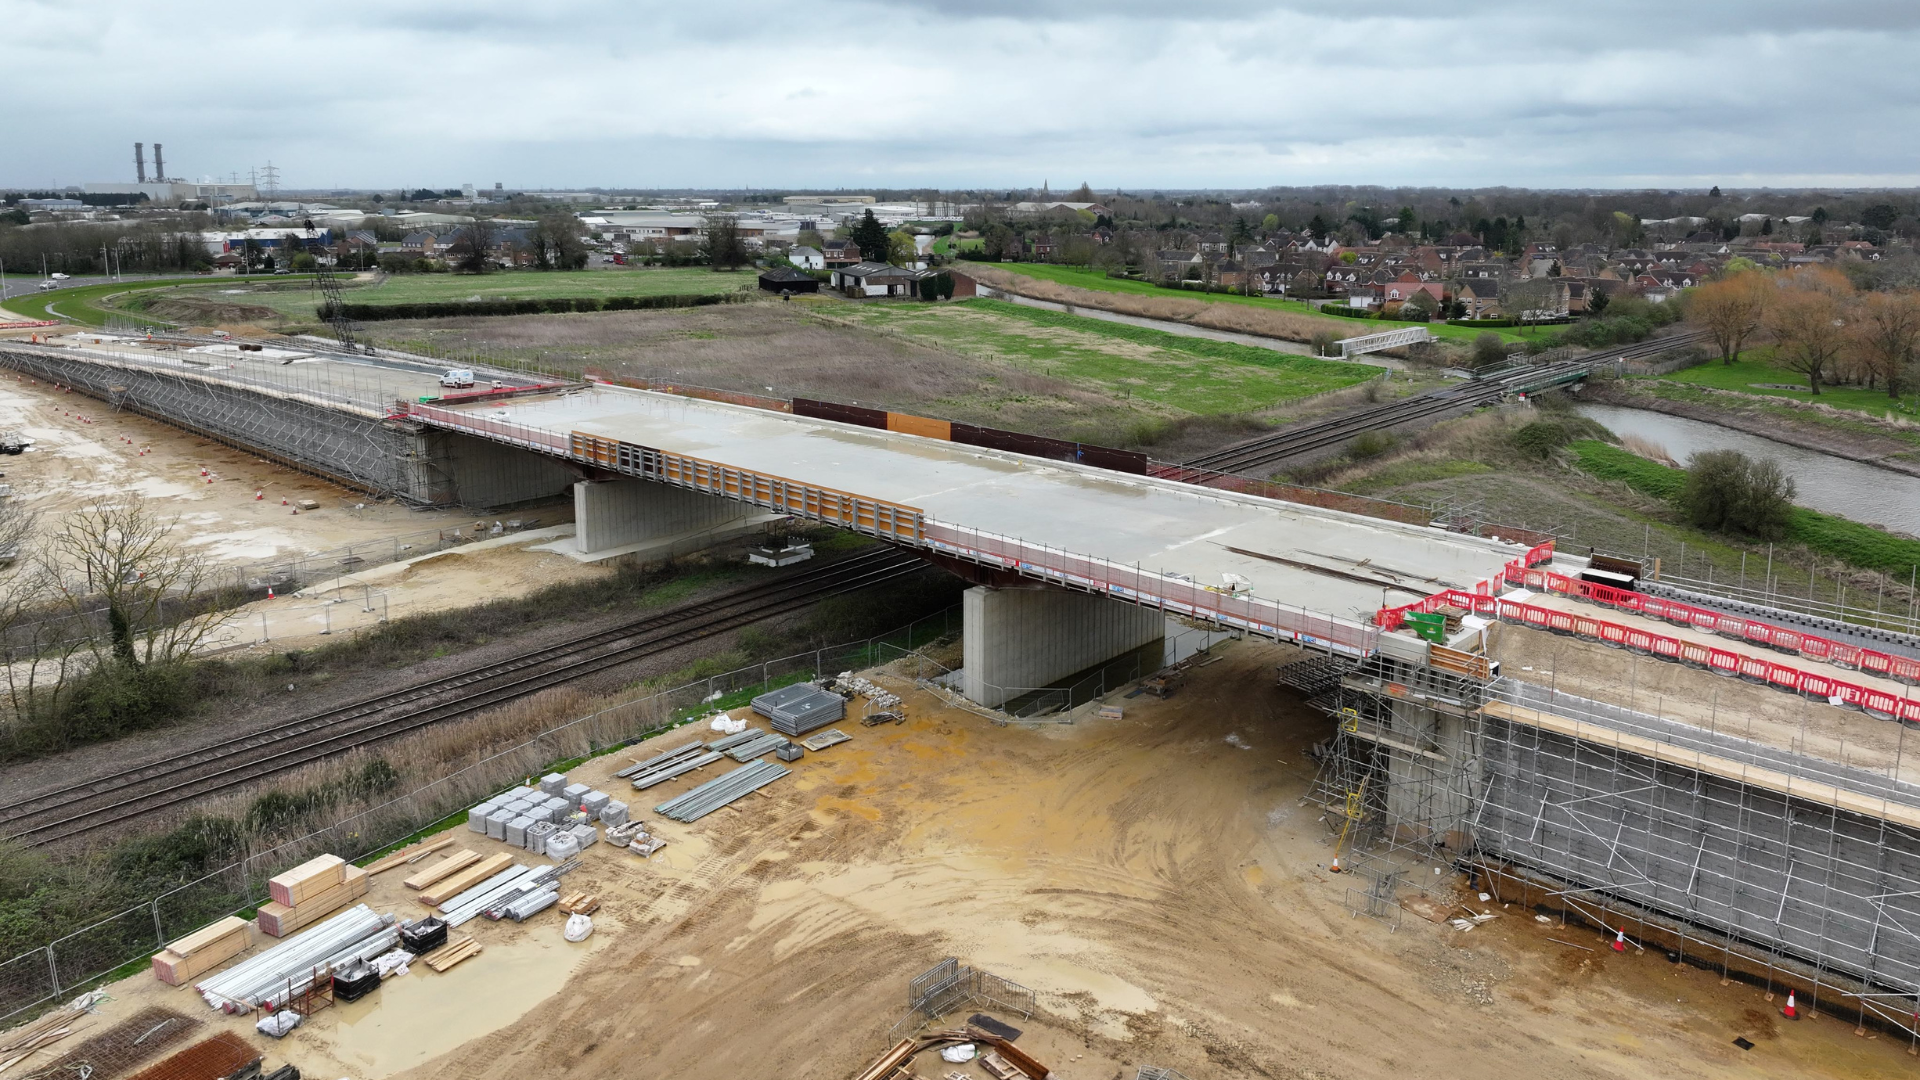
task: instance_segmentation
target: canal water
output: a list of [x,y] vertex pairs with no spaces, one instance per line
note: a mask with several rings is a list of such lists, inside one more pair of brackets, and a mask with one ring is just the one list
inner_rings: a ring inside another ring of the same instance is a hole
[[1920,536],[1920,478],[1770,440],[1710,423],[1644,410],[1597,404],[1581,404],[1576,411],[1621,436],[1635,436],[1663,448],[1674,461],[1684,466],[1695,453],[1732,448],[1753,457],[1776,459],[1796,483],[1795,502],[1805,507]]

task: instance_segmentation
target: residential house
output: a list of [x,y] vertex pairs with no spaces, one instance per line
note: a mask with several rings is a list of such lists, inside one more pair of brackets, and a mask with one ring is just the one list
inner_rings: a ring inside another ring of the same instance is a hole
[[402,239],[401,244],[402,251],[423,256],[431,256],[438,245],[438,238],[430,231],[421,231],[409,234]]
[[1327,291],[1337,294],[1343,294],[1351,287],[1361,283],[1371,277],[1371,272],[1354,265],[1336,262],[1326,270],[1324,282]]
[[1227,288],[1244,288],[1250,279],[1245,265],[1231,260],[1223,259],[1214,266],[1214,280],[1217,284]]
[[861,262],[863,253],[857,244],[849,240],[828,240],[823,243],[823,253],[824,269],[835,269],[854,265]]
[[1382,286],[1367,283],[1350,285],[1346,290],[1345,302],[1350,308],[1371,309],[1381,302],[1384,291]]
[[821,250],[810,246],[799,245],[790,249],[787,256],[789,260],[797,267],[808,270],[820,270],[827,269],[826,258]]
[[1421,281],[1404,274],[1402,278],[1377,287],[1381,290],[1382,303],[1404,302],[1410,300],[1418,293],[1424,293],[1431,297],[1437,311],[1445,299],[1445,287],[1437,281]]
[[1468,278],[1463,280],[1455,292],[1455,301],[1464,308],[1464,318],[1477,319],[1493,317],[1501,314],[1500,299],[1500,283],[1496,280],[1489,280],[1482,278]]

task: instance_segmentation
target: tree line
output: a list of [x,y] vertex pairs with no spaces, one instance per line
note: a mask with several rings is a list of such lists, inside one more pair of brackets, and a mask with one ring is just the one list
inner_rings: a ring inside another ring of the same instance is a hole
[[1775,362],[1805,377],[1811,394],[1820,394],[1822,385],[1848,384],[1883,390],[1896,400],[1920,382],[1920,289],[1901,287],[1860,289],[1848,274],[1829,265],[1812,265],[1771,274],[1737,258],[1720,278],[1693,289],[1686,297],[1687,320],[1705,331],[1724,364],[1732,365],[1749,346],[1764,342],[1773,345]]

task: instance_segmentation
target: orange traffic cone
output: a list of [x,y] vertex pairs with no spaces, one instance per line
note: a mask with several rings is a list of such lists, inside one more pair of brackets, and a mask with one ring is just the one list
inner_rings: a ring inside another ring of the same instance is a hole
[[1780,1013],[1787,1019],[1798,1019],[1795,994],[1790,989],[1786,1003]]
[[270,586],[267,591],[267,599],[271,600],[276,598],[273,588]]
[[285,506],[289,505],[288,498],[283,497],[282,501],[282,505]]
[[207,482],[210,486],[214,481],[212,477],[208,476],[207,478]]
[[1619,929],[1616,933],[1616,938],[1612,945],[1613,951],[1625,953],[1627,947],[1624,935],[1624,929]]
[[200,471],[200,475],[204,477],[209,475],[208,471],[204,466]]
[[262,501],[264,497],[263,491],[257,489],[256,494],[256,501]]

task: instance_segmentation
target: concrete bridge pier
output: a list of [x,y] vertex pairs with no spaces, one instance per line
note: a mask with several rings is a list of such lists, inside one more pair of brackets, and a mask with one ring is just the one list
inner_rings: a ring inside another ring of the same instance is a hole
[[1040,688],[1166,637],[1166,618],[1163,612],[1094,595],[1053,588],[1008,588],[974,587],[965,592],[963,602],[963,694],[973,702],[995,708],[1027,691]]
[[691,547],[738,534],[775,517],[742,503],[635,478],[578,481],[573,486],[575,510],[575,539],[579,558],[596,559],[685,545]]

